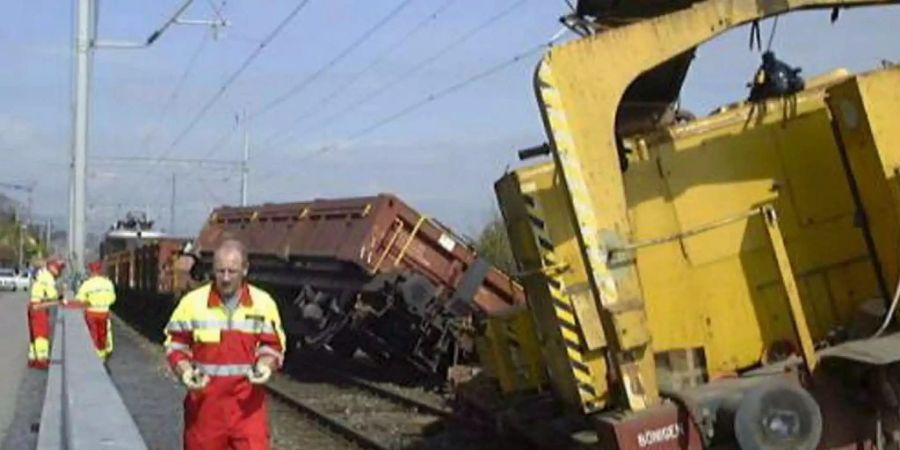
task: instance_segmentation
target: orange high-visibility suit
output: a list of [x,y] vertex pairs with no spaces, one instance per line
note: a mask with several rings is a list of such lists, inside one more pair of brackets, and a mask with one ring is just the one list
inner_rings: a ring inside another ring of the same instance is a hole
[[101,273],[100,266],[93,262],[90,267],[91,277],[84,281],[77,292],[76,299],[84,304],[86,323],[98,355],[101,359],[106,360],[113,351],[113,342],[110,318],[110,308],[116,299],[115,289],[113,283]]
[[184,450],[269,450],[269,436],[264,387],[250,383],[247,376],[261,355],[272,355],[280,364],[283,358],[285,337],[275,301],[266,292],[246,284],[239,290],[240,298],[235,309],[229,311],[212,285],[206,285],[185,295],[173,313],[165,331],[167,336],[165,344],[168,362],[174,369],[179,362],[187,360],[211,379],[201,390],[188,391],[184,402]]
[[27,314],[30,338],[28,352],[28,366],[33,368],[44,369],[49,368],[50,335],[49,312],[46,308],[48,302],[54,302],[58,300],[58,293],[55,276],[49,269],[41,269],[37,275],[32,285],[30,301],[28,307]]

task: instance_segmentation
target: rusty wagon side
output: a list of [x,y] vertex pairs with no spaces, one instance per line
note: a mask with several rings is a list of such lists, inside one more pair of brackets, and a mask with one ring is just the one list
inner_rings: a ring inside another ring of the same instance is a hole
[[215,245],[229,237],[239,239],[246,245],[251,263],[250,278],[273,291],[281,304],[286,330],[301,345],[316,347],[326,346],[342,353],[351,353],[359,348],[377,359],[402,360],[428,372],[441,373],[453,360],[471,353],[471,343],[464,337],[473,315],[498,313],[525,300],[521,288],[507,276],[483,260],[461,239],[437,221],[421,214],[392,194],[375,196],[241,207],[222,207],[213,212],[197,239],[200,271],[208,270]]

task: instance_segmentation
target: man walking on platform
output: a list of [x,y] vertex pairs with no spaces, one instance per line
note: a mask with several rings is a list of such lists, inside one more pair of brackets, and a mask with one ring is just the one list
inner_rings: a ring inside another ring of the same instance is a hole
[[185,295],[175,309],[165,330],[167,360],[180,380],[188,389],[184,403],[184,450],[266,450],[270,448],[264,384],[282,363],[285,339],[276,303],[267,293],[245,282],[249,264],[244,246],[237,240],[226,240],[215,250],[213,263],[214,283],[203,286]]
[[48,308],[58,304],[59,295],[56,284],[56,280],[64,268],[64,264],[56,259],[49,259],[44,268],[39,271],[32,285],[30,300],[27,311],[30,339],[28,353],[28,367],[40,369],[49,369],[50,344],[49,340],[50,334],[49,313]]
[[113,351],[113,340],[109,309],[116,299],[114,284],[103,273],[103,266],[101,261],[95,261],[88,264],[87,268],[90,275],[79,287],[76,298],[85,308],[85,320],[97,353],[100,358],[105,361]]

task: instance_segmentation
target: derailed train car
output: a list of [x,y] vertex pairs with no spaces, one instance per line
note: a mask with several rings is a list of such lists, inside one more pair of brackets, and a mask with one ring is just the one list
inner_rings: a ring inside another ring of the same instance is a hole
[[295,346],[314,348],[327,347],[339,354],[353,354],[358,348],[377,360],[409,364],[423,371],[440,374],[455,362],[464,362],[474,356],[473,319],[502,313],[515,305],[524,303],[524,293],[515,282],[481,258],[448,229],[435,220],[422,215],[393,195],[382,194],[377,196],[243,207],[224,207],[214,210],[196,241],[199,258],[194,273],[209,275],[213,249],[225,238],[237,238],[246,245],[251,263],[250,279],[271,291],[279,301],[286,331]]

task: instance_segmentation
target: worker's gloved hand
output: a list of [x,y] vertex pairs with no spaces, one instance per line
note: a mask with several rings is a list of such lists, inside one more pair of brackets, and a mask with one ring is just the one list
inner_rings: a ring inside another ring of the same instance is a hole
[[181,382],[190,390],[199,390],[204,388],[209,383],[209,376],[203,373],[195,367],[191,366],[182,371],[181,376]]
[[256,364],[250,372],[248,372],[247,377],[252,384],[265,384],[270,378],[272,374],[272,370],[269,364],[262,362],[257,362]]

